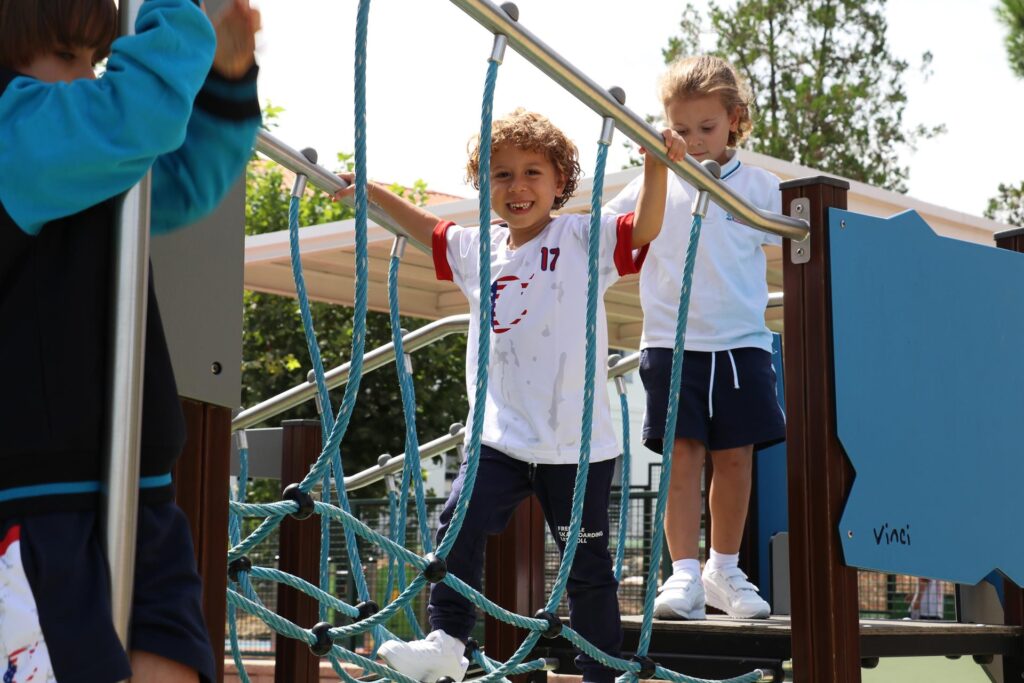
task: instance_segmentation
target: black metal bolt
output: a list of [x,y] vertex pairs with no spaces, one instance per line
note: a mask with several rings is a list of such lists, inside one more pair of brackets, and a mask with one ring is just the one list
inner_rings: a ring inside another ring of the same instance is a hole
[[379,605],[374,600],[366,600],[368,601],[361,602],[356,606],[358,610],[358,620],[361,621],[373,616],[380,611]]
[[634,655],[630,660],[631,661],[640,664],[640,669],[637,673],[637,676],[641,679],[650,679],[654,678],[657,665],[655,661],[649,657],[645,656]]
[[320,622],[312,627],[311,631],[316,638],[316,642],[310,645],[311,652],[318,657],[322,657],[330,653],[333,643],[328,632],[333,626],[327,622]]
[[551,639],[560,635],[563,625],[560,618],[555,614],[542,609],[535,613],[534,618],[543,620],[548,622],[548,628],[542,634],[543,637]]
[[239,579],[239,572],[245,571],[246,572],[251,571],[252,567],[252,562],[248,557],[244,555],[230,562],[228,568],[228,573],[229,577],[232,581],[237,583]]
[[425,557],[428,563],[422,573],[424,577],[429,583],[434,584],[441,582],[447,574],[447,569],[445,560],[437,557],[432,553],[428,553]]
[[298,506],[298,510],[290,515],[297,520],[303,520],[309,518],[313,514],[315,507],[315,502],[311,495],[307,492],[302,491],[298,483],[293,483],[286,487],[282,494],[283,500],[295,502]]

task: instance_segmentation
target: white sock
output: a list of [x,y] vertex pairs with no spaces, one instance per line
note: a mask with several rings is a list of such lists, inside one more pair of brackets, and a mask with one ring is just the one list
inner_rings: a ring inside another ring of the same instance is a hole
[[682,559],[673,561],[672,565],[674,574],[679,573],[686,573],[695,578],[699,578],[700,574],[700,567],[699,560],[695,559]]
[[739,553],[730,554],[718,553],[713,547],[710,551],[708,560],[705,567],[706,572],[717,569],[728,569],[738,567],[738,563]]

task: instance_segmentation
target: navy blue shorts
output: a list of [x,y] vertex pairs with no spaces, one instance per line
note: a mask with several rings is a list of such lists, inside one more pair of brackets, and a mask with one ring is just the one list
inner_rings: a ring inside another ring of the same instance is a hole
[[[57,681],[64,683],[112,683],[130,678],[129,660],[112,626],[110,603],[110,578],[95,512],[85,511],[30,516],[0,521],[0,601],[6,598],[19,609],[0,633],[5,641],[0,649],[21,654],[0,664],[16,681],[26,680],[31,666],[41,673],[48,663]],[[140,507],[130,639],[130,648],[162,656],[197,670],[204,681],[212,682],[215,670],[212,650],[201,607],[202,586],[197,571],[188,523],[182,511],[172,503]]]
[[[785,418],[779,405],[776,391],[776,377],[770,353],[758,348],[739,348],[728,351],[710,352],[685,351],[675,435],[677,439],[686,438],[702,442],[708,450],[715,451],[751,445],[762,449],[785,439]],[[642,434],[644,445],[658,453],[662,452],[670,382],[673,350],[665,348],[648,348],[641,351],[639,373],[646,392],[646,407]]]

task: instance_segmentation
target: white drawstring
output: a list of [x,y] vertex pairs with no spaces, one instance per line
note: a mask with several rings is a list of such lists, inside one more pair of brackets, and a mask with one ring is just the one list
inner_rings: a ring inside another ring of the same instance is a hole
[[731,350],[727,350],[727,351],[732,367],[734,382],[734,389],[739,389],[740,386],[736,364]]
[[[708,393],[708,397],[709,419],[713,417],[713,391],[715,379],[716,359],[716,352],[711,352],[711,362],[710,377]],[[734,384],[734,389],[739,389],[740,385],[738,375],[737,367],[731,350],[727,350],[732,369]]]
[[715,359],[716,353],[711,351],[711,367],[708,394],[709,419],[713,417],[713,391],[715,376]]

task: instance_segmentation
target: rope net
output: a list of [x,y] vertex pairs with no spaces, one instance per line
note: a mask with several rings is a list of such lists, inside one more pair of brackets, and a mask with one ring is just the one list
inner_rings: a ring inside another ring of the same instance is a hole
[[[442,582],[489,616],[530,632],[515,653],[504,663],[488,658],[478,646],[466,652],[482,673],[474,682],[487,683],[551,667],[545,659],[526,660],[542,635],[561,637],[605,666],[622,672],[620,683],[635,683],[640,676],[684,683],[712,683],[665,669],[647,657],[664,530],[655,524],[638,655],[627,661],[599,650],[554,616],[564,595],[579,538],[590,457],[597,337],[599,227],[604,171],[610,139],[601,139],[595,173],[588,252],[584,407],[570,527],[553,589],[540,618],[519,615],[504,609],[445,570],[444,559],[458,538],[476,479],[488,380],[491,306],[479,306],[478,360],[472,429],[467,439],[465,480],[447,533],[435,550],[432,545],[425,502],[415,418],[415,394],[399,323],[398,274],[405,237],[399,237],[391,256],[388,275],[390,315],[405,422],[405,457],[400,487],[388,491],[390,517],[387,537],[353,516],[345,488],[341,444],[351,418],[363,371],[368,287],[366,137],[366,48],[370,0],[360,0],[357,12],[355,70],[356,279],[351,368],[345,391],[336,416],[331,404],[305,286],[299,252],[298,219],[301,191],[293,192],[288,218],[292,267],[316,388],[323,437],[321,453],[302,482],[286,487],[283,501],[267,504],[247,504],[248,454],[244,433],[239,433],[240,475],[229,502],[229,586],[227,595],[229,636],[235,664],[243,683],[250,683],[240,653],[236,618],[239,610],[260,618],[274,632],[306,643],[314,654],[328,658],[341,681],[356,682],[342,664],[359,666],[364,675],[404,683],[416,681],[374,660],[380,644],[397,637],[386,628],[390,619],[403,612],[417,637],[424,637],[412,608],[412,600],[430,583]],[[253,566],[247,555],[270,535],[287,515],[303,520],[314,514],[321,516],[320,586],[275,569]],[[253,580],[283,583],[318,601],[320,622],[307,629],[267,609],[253,588]],[[681,288],[666,433],[674,433],[690,287],[701,226],[701,217],[695,214]],[[351,605],[331,594],[328,567],[330,524],[342,524],[349,567],[360,603]],[[372,543],[388,555],[387,595],[397,588],[398,596],[382,607],[371,600],[356,538]],[[482,293],[489,290],[491,254],[489,173],[480,173],[479,280]],[[492,104],[501,57],[497,48],[489,59],[481,109],[480,169],[490,168]],[[413,492],[423,556],[404,547],[410,488]],[[656,518],[664,518],[671,462],[671,440],[666,440]],[[369,658],[338,644],[363,633],[369,635],[373,646]],[[757,670],[721,683],[745,683],[763,680],[762,672]],[[243,517],[263,520],[245,539],[241,537]],[[336,627],[326,621],[330,609],[353,621]],[[620,538],[615,560],[615,578],[621,578],[623,544]],[[628,502],[628,464],[623,467],[623,497]],[[628,409],[624,393],[619,394],[627,431]],[[628,430],[624,435],[624,458],[629,458]],[[417,574],[410,583],[407,578],[408,566]],[[310,492],[319,485],[320,501]]]

